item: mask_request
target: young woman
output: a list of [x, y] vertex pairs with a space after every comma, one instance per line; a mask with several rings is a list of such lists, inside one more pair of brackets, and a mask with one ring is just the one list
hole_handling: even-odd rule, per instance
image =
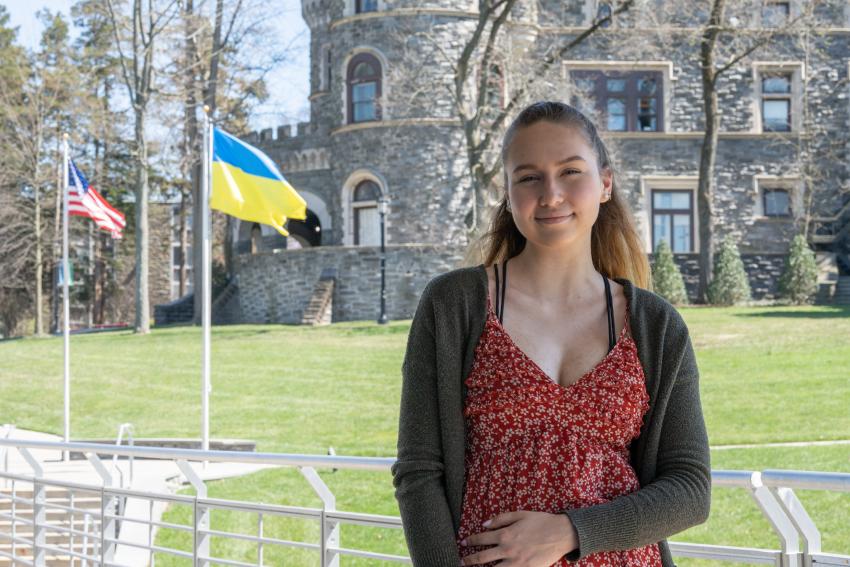
[[699, 395], [698, 370], [687, 327], [673, 305], [651, 291], [648, 261], [614, 177], [614, 167], [593, 123], [575, 108], [559, 102], [538, 102], [524, 109], [508, 128], [501, 148], [506, 190], [483, 242], [484, 264], [452, 270], [432, 279], [423, 292], [411, 327], [404, 364], [397, 461], [391, 468], [409, 553], [415, 566], [496, 565], [503, 567], [547, 567], [551, 565], [674, 567], [666, 538], [708, 519], [711, 487], [709, 448]]

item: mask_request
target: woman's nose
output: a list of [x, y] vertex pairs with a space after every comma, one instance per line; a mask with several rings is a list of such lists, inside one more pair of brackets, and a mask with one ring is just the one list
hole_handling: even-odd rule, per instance
[[565, 189], [556, 177], [547, 176], [544, 180], [540, 197], [540, 204], [546, 206], [557, 206], [564, 198]]

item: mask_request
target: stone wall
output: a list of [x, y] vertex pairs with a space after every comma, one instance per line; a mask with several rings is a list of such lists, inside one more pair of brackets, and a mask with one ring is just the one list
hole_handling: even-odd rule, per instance
[[[230, 317], [217, 316], [215, 320], [230, 323], [299, 323], [314, 286], [325, 269], [337, 270], [333, 299], [333, 322], [378, 319], [380, 306], [380, 249], [376, 247], [338, 247], [334, 246], [237, 256], [238, 305], [230, 304]], [[412, 318], [421, 293], [428, 281], [437, 275], [462, 266], [465, 247], [445, 245], [396, 245], [387, 247], [386, 276], [386, 300], [388, 317], [392, 320]], [[742, 259], [748, 274], [754, 300], [777, 300], [777, 283], [783, 269], [785, 256], [781, 254], [743, 254]], [[675, 254], [675, 260], [683, 275], [690, 301], [694, 300], [698, 283], [698, 256], [694, 254]]]
[[[314, 287], [324, 269], [336, 269], [336, 276], [333, 297], [333, 322], [357, 320], [377, 320], [380, 312], [380, 247], [347, 247], [329, 246], [285, 251], [274, 253], [238, 256], [236, 260], [240, 308], [243, 323], [299, 323]], [[389, 319], [410, 319], [414, 314], [421, 292], [432, 277], [461, 266], [465, 249], [453, 246], [423, 245], [396, 245], [386, 247], [386, 306]]]
[[[778, 280], [784, 268], [786, 254], [741, 254], [741, 258], [748, 276], [753, 300], [778, 300]], [[698, 254], [674, 254], [674, 260], [682, 274], [688, 296], [690, 302], [695, 301], [699, 281]], [[654, 263], [654, 255], [650, 255], [650, 262]]]
[[[379, 306], [379, 258], [376, 248], [352, 248], [353, 218], [351, 195], [359, 179], [374, 179], [391, 202], [386, 219], [387, 265], [387, 306], [390, 318], [410, 318], [423, 285], [434, 275], [452, 268], [466, 241], [464, 226], [471, 205], [463, 135], [455, 119], [444, 87], [453, 85], [449, 61], [460, 52], [475, 18], [474, 2], [384, 0], [376, 13], [350, 15], [350, 0], [302, 0], [303, 14], [311, 30], [310, 121], [256, 133], [251, 138], [278, 163], [291, 184], [324, 210], [320, 249], [286, 250], [237, 257], [239, 309], [245, 322], [296, 322], [323, 268], [337, 269], [333, 321], [377, 319]], [[812, 35], [808, 47], [797, 38], [779, 37], [723, 74], [717, 85], [721, 111], [712, 206], [716, 244], [728, 235], [736, 241], [748, 271], [755, 300], [774, 300], [788, 245], [795, 234], [812, 229], [811, 219], [835, 216], [846, 200], [850, 141], [845, 132], [850, 121], [846, 56], [850, 36], [842, 31], [848, 16], [843, 0], [829, 0], [819, 12], [826, 33]], [[555, 81], [571, 68], [630, 68], [629, 60], [663, 70], [665, 125], [661, 132], [604, 132], [618, 178], [617, 190], [629, 204], [647, 252], [652, 249], [652, 190], [695, 189], [704, 129], [701, 76], [693, 45], [670, 36], [657, 42], [655, 23], [631, 20], [627, 13], [622, 22], [580, 44], [539, 83], [554, 81], [539, 98], [566, 100], [570, 92]], [[532, 53], [541, 54], [576, 37], [586, 22], [585, 2], [544, 0], [512, 13], [508, 33], [511, 45], [533, 38]], [[771, 133], [758, 129], [757, 62], [781, 62], [799, 70], [801, 105], [791, 112], [805, 117], [799, 132]], [[382, 63], [382, 120], [346, 124], [346, 71], [351, 56], [369, 50]], [[763, 187], [780, 179], [800, 193], [792, 197], [790, 217], [766, 217], [762, 211]], [[696, 293], [699, 216], [694, 192], [691, 252], [676, 255], [692, 301]], [[706, 16], [701, 6], [662, 11], [667, 23], [688, 27]], [[817, 252], [837, 252], [850, 260], [850, 236], [843, 245], [811, 243]], [[744, 3], [730, 7], [728, 15], [748, 24], [754, 16]], [[430, 42], [416, 39], [427, 32]]]

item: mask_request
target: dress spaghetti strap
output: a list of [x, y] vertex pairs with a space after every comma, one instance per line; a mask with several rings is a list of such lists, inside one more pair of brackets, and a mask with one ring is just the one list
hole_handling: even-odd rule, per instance
[[[501, 284], [499, 274], [498, 263], [494, 263], [494, 270], [496, 293], [496, 300], [495, 311], [500, 323], [503, 324], [505, 293], [507, 286], [507, 258], [503, 263]], [[609, 352], [613, 349], [616, 344], [615, 322], [613, 312], [613, 300], [609, 282], [607, 277], [603, 274], [603, 278], [605, 290], [608, 322], [609, 348]]]

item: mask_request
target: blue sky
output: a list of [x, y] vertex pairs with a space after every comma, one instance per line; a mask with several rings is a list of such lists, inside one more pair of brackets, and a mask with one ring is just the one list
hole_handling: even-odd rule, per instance
[[[301, 38], [296, 44], [292, 60], [282, 65], [269, 75], [269, 91], [271, 95], [269, 101], [257, 109], [251, 121], [253, 128], [258, 129], [309, 120], [309, 103], [307, 99], [309, 92], [309, 30], [301, 15], [300, 0], [275, 0], [276, 4], [281, 6], [275, 24], [278, 28], [280, 37], [290, 38], [302, 33]], [[12, 26], [19, 26], [18, 40], [22, 45], [32, 49], [38, 46], [41, 26], [35, 15], [38, 10], [45, 8], [55, 11], [60, 11], [68, 17], [73, 0], [0, 0], [10, 13]]]

